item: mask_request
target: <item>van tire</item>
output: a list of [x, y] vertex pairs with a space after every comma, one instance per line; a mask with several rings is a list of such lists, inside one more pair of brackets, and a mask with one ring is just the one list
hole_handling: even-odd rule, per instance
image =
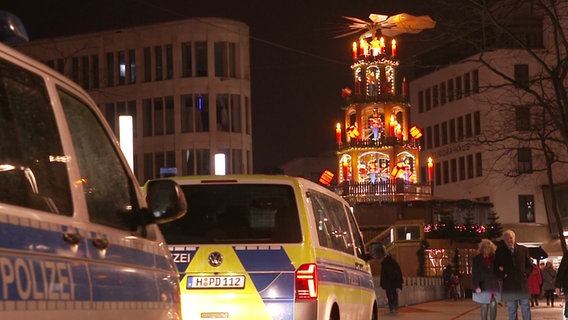
[[340, 320], [340, 316], [339, 309], [337, 305], [338, 304], [334, 304], [334, 306], [332, 308], [330, 315], [329, 320]]
[[378, 311], [377, 304], [376, 301], [373, 306], [372, 315], [371, 320], [377, 320], [379, 319], [378, 315]]

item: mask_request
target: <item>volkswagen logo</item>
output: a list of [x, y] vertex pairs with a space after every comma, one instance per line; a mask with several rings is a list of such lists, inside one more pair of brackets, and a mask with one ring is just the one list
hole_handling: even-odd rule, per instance
[[209, 264], [213, 267], [217, 267], [221, 265], [223, 261], [223, 256], [221, 253], [217, 252], [213, 252], [209, 254], [208, 260]]

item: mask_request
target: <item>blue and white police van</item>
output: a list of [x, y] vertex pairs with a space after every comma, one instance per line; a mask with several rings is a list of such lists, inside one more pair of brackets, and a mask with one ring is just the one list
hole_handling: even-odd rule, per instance
[[[120, 150], [118, 143], [92, 99], [78, 86], [63, 76], [6, 45], [0, 43], [0, 319], [58, 319], [122, 319], [181, 319], [179, 282], [176, 267], [157, 225], [181, 217], [186, 211], [185, 199], [176, 182], [165, 180], [149, 185], [147, 197], [143, 197], [138, 184]], [[0, 41], [7, 43], [26, 38], [19, 20], [7, 12], [0, 12]]]

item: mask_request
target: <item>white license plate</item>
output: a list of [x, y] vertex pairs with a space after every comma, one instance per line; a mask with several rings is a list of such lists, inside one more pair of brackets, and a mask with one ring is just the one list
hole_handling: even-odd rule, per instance
[[244, 288], [245, 280], [245, 276], [191, 276], [187, 278], [187, 282], [186, 289], [224, 289], [228, 288], [235, 289], [240, 289]]

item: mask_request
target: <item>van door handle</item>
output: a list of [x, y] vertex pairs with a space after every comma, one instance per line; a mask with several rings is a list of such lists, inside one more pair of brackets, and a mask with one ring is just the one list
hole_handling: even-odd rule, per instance
[[64, 233], [63, 236], [64, 241], [70, 245], [77, 245], [81, 242], [82, 238], [80, 234], [78, 233]]
[[100, 250], [105, 250], [107, 249], [109, 245], [109, 241], [106, 239], [98, 238], [94, 238], [92, 241], [93, 246]]
[[358, 268], [362, 268], [365, 266], [363, 264], [356, 262], [355, 261], [355, 266]]

